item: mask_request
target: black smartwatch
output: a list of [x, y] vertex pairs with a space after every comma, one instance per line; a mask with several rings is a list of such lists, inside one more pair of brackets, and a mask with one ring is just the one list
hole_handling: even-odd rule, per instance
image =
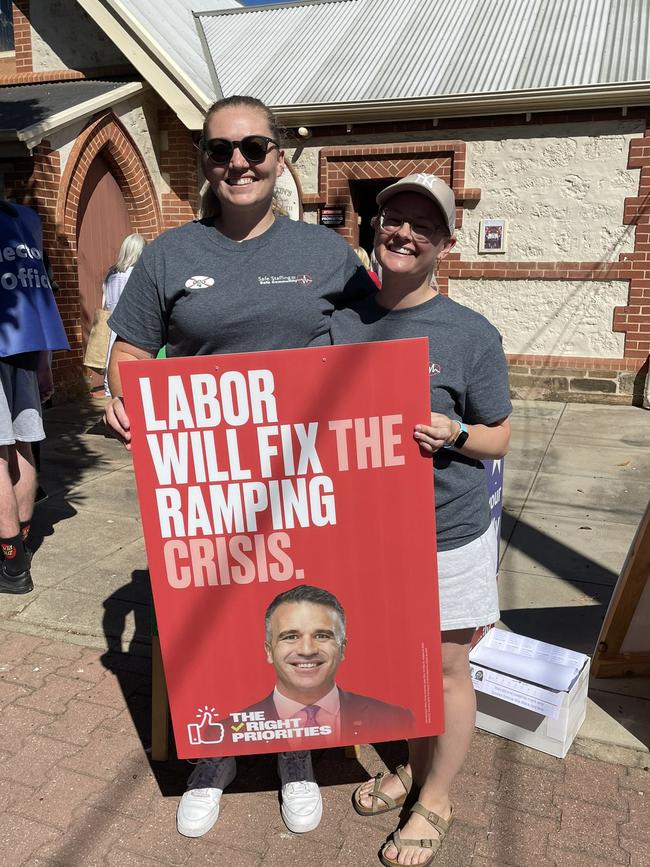
[[459, 450], [464, 446], [469, 436], [468, 426], [461, 421], [455, 420], [460, 427], [460, 431], [454, 442], [450, 444], [445, 444], [442, 448]]

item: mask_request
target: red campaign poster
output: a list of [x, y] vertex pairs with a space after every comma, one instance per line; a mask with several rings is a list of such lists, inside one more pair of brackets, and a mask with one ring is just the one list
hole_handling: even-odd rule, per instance
[[414, 425], [429, 417], [428, 347], [426, 338], [370, 344], [122, 363], [120, 371], [131, 428], [134, 466], [178, 757], [191, 758], [337, 746], [439, 734], [443, 724], [432, 470], [430, 459], [422, 456], [412, 436]]

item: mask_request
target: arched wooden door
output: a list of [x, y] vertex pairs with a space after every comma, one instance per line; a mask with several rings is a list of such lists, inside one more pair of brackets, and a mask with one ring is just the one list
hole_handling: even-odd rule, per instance
[[[84, 351], [92, 324], [95, 310], [101, 306], [102, 296], [102, 284], [108, 270], [115, 262], [123, 239], [133, 231], [127, 206], [121, 190], [108, 165], [100, 152], [90, 166], [81, 191], [77, 221], [77, 252], [82, 334]], [[104, 380], [98, 374], [92, 373], [90, 380], [91, 388], [98, 388]]]

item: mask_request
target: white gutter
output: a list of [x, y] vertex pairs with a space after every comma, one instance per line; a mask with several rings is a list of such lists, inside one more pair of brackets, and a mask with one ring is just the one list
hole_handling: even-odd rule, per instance
[[271, 106], [274, 113], [285, 125], [308, 125], [405, 120], [442, 117], [455, 117], [543, 112], [640, 105], [650, 105], [650, 81], [609, 84], [476, 94], [465, 94], [369, 101]]
[[150, 37], [124, 7], [113, 0], [76, 0], [80, 5], [134, 66], [141, 75], [176, 114], [184, 125], [191, 130], [201, 128], [206, 107], [213, 101], [190, 80]]
[[17, 132], [17, 138], [31, 150], [39, 144], [47, 134], [64, 127], [76, 120], [87, 116], [124, 100], [148, 89], [148, 85], [141, 82], [132, 82], [52, 115], [47, 118]]

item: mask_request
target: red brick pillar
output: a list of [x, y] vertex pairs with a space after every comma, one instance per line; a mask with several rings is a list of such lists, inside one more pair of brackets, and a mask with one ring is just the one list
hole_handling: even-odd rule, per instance
[[31, 32], [29, 17], [30, 0], [14, 0], [12, 8], [13, 16], [14, 41], [15, 55], [15, 67], [17, 73], [33, 72]]
[[161, 200], [162, 216], [164, 228], [178, 226], [197, 217], [199, 206], [199, 180], [197, 151], [193, 144], [191, 132], [182, 124], [174, 113], [168, 109], [160, 109], [159, 114], [159, 127], [161, 135], [160, 169], [170, 188], [170, 192], [162, 195]]

